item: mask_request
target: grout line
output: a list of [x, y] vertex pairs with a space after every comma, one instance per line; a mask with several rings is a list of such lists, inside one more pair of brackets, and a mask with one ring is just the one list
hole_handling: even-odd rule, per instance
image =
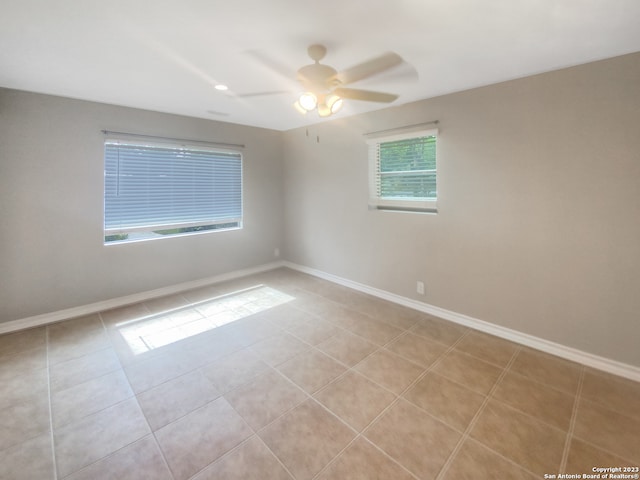
[[502, 380], [506, 375], [511, 366], [514, 362], [522, 347], [518, 347], [512, 355], [507, 365], [503, 369], [500, 375], [487, 394], [478, 410], [467, 426], [458, 442], [452, 451], [436, 477], [435, 480], [442, 480], [456, 457], [462, 446], [469, 437], [469, 435], [494, 394]]
[[47, 382], [49, 417], [50, 436], [51, 442], [51, 450], [53, 465], [54, 480], [58, 480], [57, 461], [56, 456], [55, 441], [53, 423], [52, 395], [51, 392], [50, 366], [49, 349], [49, 329], [47, 325], [45, 328], [46, 362]]
[[[101, 312], [97, 312], [112, 349], [116, 355], [122, 371], [126, 378], [134, 398], [147, 425], [150, 433], [166, 468], [174, 480], [175, 476], [173, 471], [170, 467], [166, 458], [163, 450], [161, 447], [144, 411], [138, 400], [138, 397], [132, 386], [127, 374], [118, 355], [115, 346], [104, 321]], [[123, 448], [136, 442], [133, 442], [121, 448]], [[112, 452], [109, 456], [117, 452]], [[135, 441], [142, 440], [139, 439]]]
[[560, 474], [565, 471], [573, 436], [574, 429], [577, 418], [577, 415], [582, 391], [585, 373], [585, 367], [582, 366], [579, 379], [577, 391], [575, 395], [571, 418], [569, 428], [567, 433], [559, 470]]
[[[467, 333], [466, 332], [455, 342], [434, 362], [419, 375], [406, 387], [398, 394], [379, 384], [365, 375], [359, 374], [376, 385], [393, 394], [396, 397], [358, 433], [342, 450], [335, 455], [333, 459], [314, 476], [312, 480], [316, 478], [329, 468], [343, 452], [353, 444], [358, 438], [362, 438], [372, 445], [413, 477], [418, 478], [403, 465], [392, 458], [389, 454], [367, 439], [364, 434], [370, 426], [374, 424], [401, 400], [408, 401], [401, 396], [415, 386], [439, 361], [443, 357], [457, 345]], [[316, 400], [322, 407], [343, 423], [353, 430], [353, 428], [323, 405], [323, 404]], [[384, 346], [378, 346], [378, 349], [371, 353], [361, 360], [361, 362], [374, 353], [384, 349]], [[437, 421], [449, 426], [437, 418], [430, 413], [419, 409]], [[403, 334], [399, 335], [386, 343], [385, 346], [406, 334], [407, 330]], [[347, 371], [349, 371], [353, 369], [355, 373], [359, 373], [354, 367], [358, 365], [357, 363]]]
[[257, 433], [256, 432], [255, 436], [261, 443], [271, 454], [285, 471], [287, 472], [291, 479], [295, 479], [295, 477], [291, 471], [289, 469], [281, 460], [271, 449]]
[[[342, 424], [355, 433], [353, 439], [343, 448], [317, 473], [313, 476], [314, 480], [331, 467], [349, 447], [360, 438], [375, 448], [396, 464], [408, 472], [414, 478], [418, 478], [379, 447], [365, 437], [365, 432], [402, 399], [406, 401], [431, 417], [462, 435], [458, 442], [450, 454], [435, 480], [441, 480], [446, 474], [463, 445], [467, 440], [475, 442], [512, 464], [532, 474], [529, 470], [500, 454], [483, 443], [470, 437], [471, 432], [506, 374], [511, 370], [517, 356], [524, 348], [518, 347], [492, 387], [485, 397], [480, 407], [463, 432], [457, 429], [418, 406], [407, 400], [403, 396], [427, 375], [466, 337], [474, 330], [468, 329], [433, 362], [426, 368], [405, 357], [387, 349], [390, 344], [410, 334], [418, 335], [420, 337], [440, 344], [440, 342], [412, 331], [418, 321], [408, 328], [398, 326], [361, 311], [349, 304], [343, 303], [328, 297], [300, 288], [303, 292], [312, 294], [323, 301], [327, 301], [344, 309], [350, 310], [373, 320], [394, 327], [401, 332], [382, 345], [372, 342], [365, 337], [325, 318], [331, 313], [323, 312], [319, 313], [307, 310], [295, 305], [290, 306], [295, 309], [303, 312], [314, 318], [318, 318], [329, 323], [344, 332], [362, 338], [376, 348], [351, 367], [286, 329], [269, 320], [271, 325], [303, 342], [308, 348], [299, 354], [312, 351], [320, 352], [345, 367], [345, 371], [312, 394], [308, 393], [280, 371], [277, 366], [267, 365], [270, 370], [275, 370], [278, 374], [305, 394], [306, 398], [289, 409], [267, 424], [257, 430], [253, 429], [239, 413], [245, 424], [252, 430], [253, 434], [200, 470], [194, 476], [236, 451], [248, 442], [255, 436], [268, 450], [291, 477], [295, 477], [263, 440], [258, 433], [262, 431], [304, 403], [310, 400], [334, 417]], [[360, 375], [377, 386], [394, 395], [394, 399], [360, 431], [356, 430], [330, 410], [313, 396], [323, 391], [346, 375], [350, 372]], [[384, 351], [417, 365], [424, 370], [405, 388], [398, 394], [379, 384], [367, 376], [357, 371], [355, 367], [372, 355], [380, 351]], [[565, 442], [561, 464], [561, 472], [565, 468], [575, 425], [579, 403], [581, 398], [585, 367], [582, 367], [578, 388], [575, 398], [572, 415]], [[47, 327], [46, 332], [47, 358], [47, 374], [49, 405], [49, 417], [55, 480], [58, 479], [53, 430], [53, 421], [49, 350], [49, 331]], [[213, 364], [243, 349], [253, 351], [251, 347], [258, 342], [254, 342], [250, 345], [243, 346], [209, 362], [184, 372], [166, 381], [167, 382], [201, 369], [206, 366]], [[173, 477], [173, 472], [169, 466], [163, 451], [155, 436], [155, 432], [151, 430], [148, 420], [138, 401], [138, 394], [132, 392], [143, 415], [166, 467]], [[122, 370], [124, 371], [124, 366], [100, 311], [98, 314], [103, 328], [107, 334], [111, 347], [116, 354]], [[211, 299], [191, 303], [177, 308], [176, 310], [192, 308], [197, 304], [211, 301]], [[92, 464], [110, 456], [145, 437], [146, 435], [98, 460]], [[264, 370], [242, 385], [245, 385], [254, 381], [265, 373]], [[220, 392], [219, 396], [212, 401], [222, 398], [233, 407], [224, 397], [225, 393]], [[339, 334], [339, 332], [319, 342], [322, 343]], [[161, 315], [166, 312], [160, 312], [149, 316]], [[153, 361], [158, 357], [150, 357], [148, 361]], [[179, 418], [182, 418], [196, 410], [195, 409]], [[202, 408], [212, 402], [208, 402], [197, 409]], [[463, 351], [459, 352], [463, 354], [470, 355]], [[128, 401], [130, 397], [122, 401]], [[82, 470], [90, 465], [86, 465]]]

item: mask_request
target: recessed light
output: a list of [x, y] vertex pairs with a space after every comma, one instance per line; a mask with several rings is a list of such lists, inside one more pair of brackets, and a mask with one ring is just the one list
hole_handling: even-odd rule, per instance
[[225, 91], [228, 90], [228, 86], [227, 86], [223, 84], [218, 84], [213, 87], [217, 90], [221, 91]]

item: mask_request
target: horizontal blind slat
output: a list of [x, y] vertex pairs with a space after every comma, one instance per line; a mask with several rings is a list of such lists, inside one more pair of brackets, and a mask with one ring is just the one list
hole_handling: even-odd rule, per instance
[[145, 228], [150, 225], [192, 224], [202, 222], [220, 223], [225, 220], [237, 221], [242, 215], [242, 156], [238, 153], [192, 150], [184, 148], [156, 147], [106, 142], [105, 147], [105, 232], [120, 228]]

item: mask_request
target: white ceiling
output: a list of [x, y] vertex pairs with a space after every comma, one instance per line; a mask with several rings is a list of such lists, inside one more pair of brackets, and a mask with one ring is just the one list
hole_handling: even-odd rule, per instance
[[[316, 112], [303, 116], [292, 108], [296, 89], [294, 70], [311, 62], [306, 53], [307, 45], [320, 42], [329, 48], [323, 62], [341, 70], [388, 51], [398, 52], [417, 73], [417, 78], [406, 65], [388, 73], [350, 86], [400, 94], [394, 105], [633, 52], [640, 51], [640, 0], [261, 0], [0, 0], [0, 86], [165, 112], [283, 130], [319, 122]], [[377, 103], [348, 101], [338, 116], [345, 116], [387, 107]], [[264, 59], [289, 67], [294, 77], [289, 81], [265, 66]], [[291, 94], [238, 98], [238, 94], [291, 89]], [[229, 86], [230, 92], [219, 92], [212, 87], [219, 82]]]

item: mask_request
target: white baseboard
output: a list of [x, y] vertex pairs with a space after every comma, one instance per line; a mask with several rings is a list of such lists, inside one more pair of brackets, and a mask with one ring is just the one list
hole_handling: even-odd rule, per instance
[[283, 266], [282, 260], [254, 267], [238, 270], [209, 277], [130, 295], [84, 305], [6, 322], [0, 323], [0, 334], [8, 333], [62, 321], [132, 304], [137, 303], [155, 298], [174, 294], [209, 285], [271, 270]]
[[541, 338], [527, 334], [429, 304], [411, 299], [363, 284], [346, 279], [312, 268], [290, 262], [284, 260], [283, 265], [289, 268], [321, 278], [407, 307], [511, 341], [541, 351], [606, 372], [640, 382], [640, 367], [627, 364], [586, 352]]

